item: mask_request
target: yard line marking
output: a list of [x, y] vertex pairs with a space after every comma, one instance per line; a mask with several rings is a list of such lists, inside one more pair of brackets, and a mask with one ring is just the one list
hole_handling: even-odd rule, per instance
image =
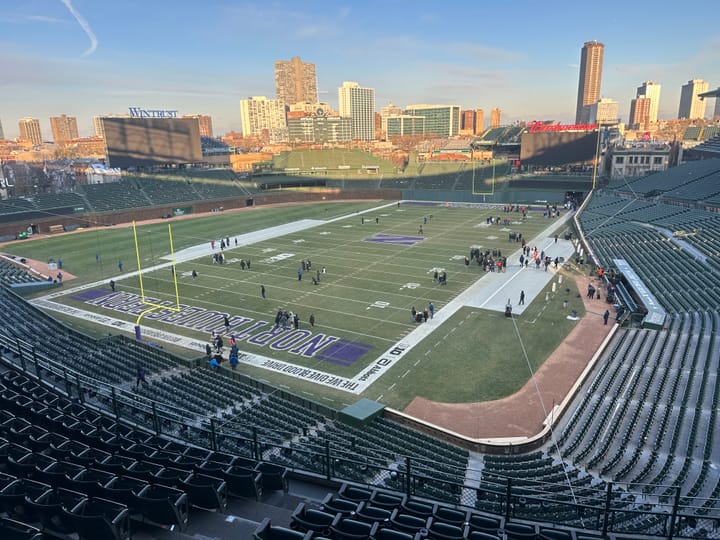
[[[421, 359], [418, 359], [414, 364], [414, 366], [417, 366], [421, 361]], [[428, 352], [429, 354], [429, 351]]]
[[405, 378], [406, 375], [410, 373], [410, 370], [407, 370], [401, 377], [401, 378]]
[[396, 385], [396, 383], [393, 383], [388, 389], [388, 390], [392, 390]]

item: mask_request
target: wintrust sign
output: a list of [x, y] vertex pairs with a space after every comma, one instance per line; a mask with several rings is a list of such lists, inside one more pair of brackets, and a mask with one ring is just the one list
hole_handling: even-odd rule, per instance
[[145, 109], [138, 107], [129, 107], [130, 117], [135, 118], [177, 118], [178, 114], [178, 110], [152, 109]]

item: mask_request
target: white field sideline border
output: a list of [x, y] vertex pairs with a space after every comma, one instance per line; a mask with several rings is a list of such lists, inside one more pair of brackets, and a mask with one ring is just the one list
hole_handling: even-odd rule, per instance
[[[496, 277], [493, 272], [484, 275], [435, 314], [434, 318], [420, 325], [351, 379], [258, 354], [243, 351], [240, 359], [241, 363], [360, 395], [380, 378], [407, 353], [459, 310], [473, 301], [489, 285], [488, 281]], [[90, 289], [106, 285], [106, 279], [67, 289], [63, 289], [30, 301], [34, 306], [61, 313], [135, 335], [134, 323], [58, 303], [54, 299]], [[308, 219], [255, 231], [237, 236], [239, 246], [245, 246], [330, 223], [350, 218], [358, 215], [396, 206], [395, 202], [327, 220], [312, 220]], [[200, 340], [156, 329], [143, 327], [143, 336], [192, 350], [204, 352], [205, 342]], [[202, 257], [214, 251], [205, 243], [175, 252], [175, 263], [184, 262]], [[562, 218], [554, 220], [540, 235], [530, 240], [529, 245], [544, 245], [555, 232], [565, 225], [571, 213], [567, 211]], [[537, 280], [541, 289], [555, 276], [555, 272], [541, 272], [542, 278]], [[169, 267], [173, 263], [167, 262], [143, 269], [144, 273]], [[133, 271], [116, 277], [115, 281], [137, 276], [139, 272]], [[512, 271], [507, 274], [506, 283], [521, 274]], [[507, 258], [514, 261], [519, 258], [520, 248]], [[496, 204], [477, 204], [476, 207], [498, 207]], [[497, 294], [492, 294], [480, 307], [484, 307]], [[532, 301], [532, 295], [528, 294], [527, 301]]]

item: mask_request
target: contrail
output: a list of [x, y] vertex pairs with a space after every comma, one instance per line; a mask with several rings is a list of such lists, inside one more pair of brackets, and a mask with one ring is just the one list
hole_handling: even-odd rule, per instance
[[75, 8], [72, 4], [71, 0], [60, 0], [68, 9], [77, 21], [89, 38], [91, 43], [89, 48], [81, 56], [87, 56], [91, 54], [97, 49], [98, 41], [88, 22]]

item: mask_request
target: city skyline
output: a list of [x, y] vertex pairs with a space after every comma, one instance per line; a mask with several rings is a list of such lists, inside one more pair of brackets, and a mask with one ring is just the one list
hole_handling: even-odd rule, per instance
[[[638, 85], [651, 80], [663, 86], [658, 117], [671, 120], [677, 116], [682, 85], [693, 79], [705, 79], [712, 89], [720, 86], [720, 32], [710, 24], [698, 27], [698, 14], [715, 7], [709, 0], [700, 0], [691, 12], [662, 10], [612, 1], [603, 6], [604, 24], [577, 24], [596, 19], [590, 10], [564, 0], [548, 6], [524, 0], [508, 5], [474, 5], [453, 1], [442, 4], [369, 1], [360, 6], [348, 2], [303, 4], [302, 9], [290, 2], [232, 4], [211, 0], [200, 5], [184, 1], [142, 3], [74, 0], [72, 13], [61, 0], [37, 0], [5, 6], [0, 17], [1, 40], [0, 61], [4, 75], [0, 85], [0, 117], [7, 137], [18, 137], [18, 121], [25, 117], [40, 118], [43, 133], [50, 134], [49, 117], [65, 114], [77, 118], [80, 136], [93, 135], [93, 116], [126, 113], [129, 107], [176, 109], [180, 115], [211, 115], [216, 135], [242, 128], [238, 102], [251, 96], [275, 96], [274, 62], [298, 57], [316, 66], [319, 98], [337, 110], [337, 88], [350, 79], [375, 90], [377, 111], [392, 102], [401, 107], [415, 103], [456, 104], [465, 109], [503, 110], [503, 123], [547, 119], [572, 123], [575, 115], [580, 50], [584, 42], [597, 40], [605, 44], [601, 97], [617, 100], [623, 122]], [[478, 32], [464, 32], [460, 20], [476, 20]], [[634, 23], [640, 16], [644, 22], [641, 33]]]

